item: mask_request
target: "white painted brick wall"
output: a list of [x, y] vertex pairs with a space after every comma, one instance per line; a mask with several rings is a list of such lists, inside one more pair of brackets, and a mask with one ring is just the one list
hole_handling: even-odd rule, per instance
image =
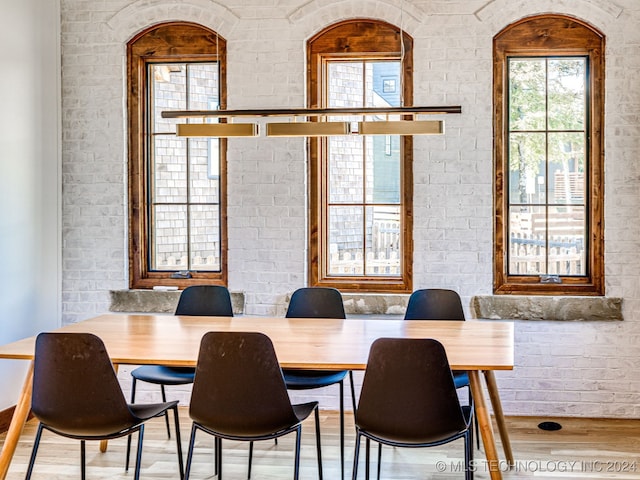
[[[109, 290], [127, 288], [127, 249], [125, 47], [127, 40], [146, 27], [162, 21], [181, 20], [200, 23], [215, 30], [228, 41], [228, 108], [305, 107], [305, 41], [324, 27], [340, 20], [356, 17], [378, 18], [403, 27], [414, 39], [414, 103], [418, 105], [462, 105], [463, 114], [446, 117], [446, 135], [414, 138], [415, 288], [434, 287], [456, 288], [467, 303], [472, 295], [492, 293], [492, 37], [508, 24], [530, 14], [553, 12], [569, 14], [591, 23], [606, 34], [606, 178], [605, 215], [607, 295], [624, 297], [625, 321], [616, 323], [516, 322], [516, 370], [496, 373], [505, 412], [514, 415], [550, 415], [640, 417], [640, 278], [640, 225], [638, 214], [640, 203], [640, 3], [636, 0], [469, 0], [346, 0], [340, 1], [186, 0], [181, 2], [113, 0], [97, 2], [62, 0], [63, 240], [63, 314], [67, 324], [108, 310]], [[229, 142], [229, 288], [246, 292], [246, 314], [281, 315], [284, 295], [306, 283], [306, 169], [304, 139], [234, 139]], [[324, 408], [337, 408], [336, 387], [319, 393]], [[123, 383], [129, 383], [128, 368], [121, 368]], [[187, 403], [188, 390], [174, 393]], [[155, 386], [139, 396], [156, 395]]]

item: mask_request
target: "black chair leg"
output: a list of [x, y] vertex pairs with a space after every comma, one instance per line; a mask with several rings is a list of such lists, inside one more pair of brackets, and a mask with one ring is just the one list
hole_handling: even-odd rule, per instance
[[295, 444], [295, 449], [294, 472], [294, 480], [299, 480], [299, 466], [300, 460], [301, 438], [301, 427], [299, 424], [295, 432], [296, 437]]
[[252, 441], [250, 441], [249, 450], [249, 459], [248, 470], [248, 474], [247, 476], [248, 480], [251, 478], [251, 472], [252, 464], [253, 452], [254, 442]]
[[357, 431], [356, 433], [355, 446], [354, 452], [354, 456], [352, 472], [352, 480], [357, 480], [357, 475], [359, 458], [360, 444], [360, 435]]
[[222, 480], [222, 439], [217, 437], [216, 438], [216, 473], [218, 477], [217, 480]]
[[[169, 422], [168, 412], [165, 411], [165, 420], [168, 437], [170, 440], [171, 436]], [[166, 404], [166, 394], [164, 385], [161, 384], [161, 390], [162, 402]]]
[[183, 460], [181, 439], [180, 430], [180, 426], [177, 406], [173, 407], [175, 425], [176, 435], [177, 454], [178, 458], [180, 477], [181, 480], [184, 480], [184, 467]]
[[144, 428], [144, 424], [142, 424], [139, 429], [138, 434], [138, 444], [137, 448], [136, 461], [134, 473], [134, 480], [139, 480], [140, 474], [141, 465], [142, 451], [143, 440]]
[[472, 427], [469, 427], [466, 433], [464, 438], [465, 444], [465, 480], [473, 480], [473, 467], [472, 469], [473, 461], [473, 451], [474, 447], [473, 442], [473, 434]]
[[378, 450], [377, 469], [377, 479], [380, 480], [381, 470], [381, 466], [382, 448], [382, 444], [380, 443], [378, 443]]
[[356, 403], [355, 386], [354, 384], [353, 373], [350, 369], [349, 373], [350, 383], [351, 388], [352, 404], [354, 415], [355, 413], [357, 408]]
[[323, 470], [322, 463], [321, 446], [320, 423], [319, 414], [319, 410], [316, 405], [315, 412], [315, 416], [316, 438], [317, 456], [319, 475], [319, 480], [323, 480]]
[[365, 441], [365, 448], [366, 452], [365, 455], [365, 476], [366, 480], [369, 480], [370, 476], [370, 439], [367, 437]]
[[344, 381], [339, 382], [340, 392], [340, 444], [341, 466], [341, 479], [345, 480], [344, 479], [345, 469], [345, 457], [344, 424]]
[[86, 479], [86, 444], [85, 440], [81, 440], [80, 444], [81, 456], [81, 479], [84, 480]]
[[[195, 442], [196, 433], [197, 429], [195, 425], [192, 425], [191, 433], [190, 438], [188, 449], [187, 456], [185, 471], [185, 480], [189, 480], [193, 454]], [[217, 457], [214, 453], [215, 462], [217, 463]], [[215, 438], [214, 440], [214, 451], [215, 449]]]
[[42, 423], [39, 423], [35, 438], [33, 447], [28, 467], [25, 478], [25, 480], [30, 480], [32, 473], [39, 445], [43, 429]]

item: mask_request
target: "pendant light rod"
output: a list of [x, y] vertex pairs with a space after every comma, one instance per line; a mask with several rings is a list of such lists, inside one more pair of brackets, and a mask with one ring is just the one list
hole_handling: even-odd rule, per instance
[[203, 110], [164, 111], [160, 113], [163, 118], [171, 119], [180, 118], [256, 117], [297, 116], [306, 116], [310, 117], [325, 116], [350, 115], [371, 115], [382, 114], [386, 115], [429, 114], [461, 114], [461, 106], [405, 106], [403, 107], [380, 107], [358, 108], [328, 108], [320, 109], [314, 108], [302, 109], [269, 109]]

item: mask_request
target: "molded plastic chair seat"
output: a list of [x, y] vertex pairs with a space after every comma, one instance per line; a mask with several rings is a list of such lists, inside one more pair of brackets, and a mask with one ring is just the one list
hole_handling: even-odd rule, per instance
[[332, 372], [322, 371], [305, 370], [297, 371], [289, 369], [285, 374], [285, 381], [288, 389], [299, 390], [320, 388], [342, 382], [347, 375], [347, 371]]
[[[292, 432], [296, 433], [295, 449], [294, 480], [299, 478], [299, 469], [302, 423], [311, 413], [315, 413], [316, 442], [319, 476], [322, 480], [322, 469], [319, 416], [317, 401], [292, 406], [272, 342], [265, 334], [253, 332], [208, 332], [202, 337], [189, 410], [189, 414], [193, 422], [188, 452], [185, 477], [189, 479], [198, 430], [203, 431], [215, 437], [215, 470], [218, 480], [222, 479], [222, 439], [251, 442], [278, 438]], [[248, 478], [250, 477], [252, 448], [250, 446]]]
[[[287, 318], [329, 318], [345, 319], [344, 303], [340, 292], [336, 288], [316, 287], [299, 288], [293, 293], [286, 314]], [[339, 384], [340, 392], [340, 438], [341, 460], [341, 478], [344, 478], [344, 465], [345, 461], [344, 450], [344, 379], [348, 372], [350, 379], [353, 409], [355, 413], [355, 390], [352, 372], [346, 370], [337, 372], [327, 371], [284, 369], [283, 374], [288, 390], [304, 390], [320, 388], [335, 384]]]
[[[444, 348], [438, 341], [431, 339], [414, 339], [380, 338], [372, 344], [365, 373], [359, 402], [355, 417], [356, 437], [352, 480], [357, 478], [361, 437], [366, 437], [366, 477], [369, 478], [369, 456], [370, 440], [396, 447], [425, 447], [441, 445], [460, 438], [465, 439], [465, 479], [473, 479], [472, 461], [473, 457], [472, 427], [473, 405], [462, 407], [459, 402], [450, 368]], [[380, 474], [380, 456], [377, 473]]]
[[[404, 319], [407, 320], [455, 320], [464, 321], [465, 317], [460, 296], [454, 290], [444, 289], [421, 289], [413, 292], [409, 299]], [[469, 377], [467, 371], [459, 371], [453, 370], [453, 377], [456, 388], [467, 388], [469, 398], [471, 398], [471, 391]], [[479, 434], [477, 437], [477, 445], [479, 449]], [[476, 423], [476, 433], [478, 433], [478, 426]]]
[[[173, 410], [175, 423], [180, 478], [184, 478], [177, 401], [151, 404], [127, 404], [104, 344], [97, 336], [87, 333], [40, 333], [36, 340], [33, 383], [32, 410], [39, 423], [26, 476], [27, 480], [31, 477], [42, 434], [44, 429], [65, 437], [81, 440], [81, 477], [85, 479], [85, 440], [106, 440], [126, 436], [138, 431], [138, 446], [134, 478], [139, 479], [144, 425], [149, 419], [166, 414], [168, 410]], [[129, 457], [127, 452], [126, 470], [128, 469]]]
[[[175, 315], [196, 316], [234, 316], [230, 294], [226, 287], [219, 285], [197, 285], [187, 287], [182, 291], [176, 308]], [[184, 385], [193, 383], [195, 370], [191, 367], [173, 367], [158, 365], [144, 365], [132, 370], [131, 374], [133, 378], [131, 393], [131, 403], [135, 402], [136, 389], [138, 380], [153, 384], [160, 384], [162, 401], [166, 401], [165, 385]], [[167, 434], [170, 438], [169, 420], [167, 416], [166, 421]]]
[[134, 378], [138, 380], [150, 383], [156, 383], [166, 385], [181, 385], [194, 383], [193, 382], [195, 372], [193, 368], [189, 367], [172, 367], [157, 365], [145, 365], [134, 369], [131, 373]]

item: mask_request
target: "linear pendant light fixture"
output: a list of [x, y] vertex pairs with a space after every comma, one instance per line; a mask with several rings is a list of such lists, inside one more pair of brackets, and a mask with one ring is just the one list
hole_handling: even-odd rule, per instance
[[258, 135], [258, 129], [256, 124], [250, 123], [189, 123], [185, 124], [176, 124], [176, 135], [180, 137], [220, 137], [224, 138], [231, 137], [250, 137]]
[[279, 122], [266, 123], [266, 135], [270, 137], [288, 137], [301, 136], [312, 137], [323, 136], [346, 135], [350, 133], [350, 126], [348, 122], [287, 122], [283, 123]]
[[[444, 122], [440, 120], [415, 120], [417, 114], [452, 114], [461, 113], [461, 106], [425, 107], [390, 107], [356, 108], [304, 109], [222, 110], [174, 111], [162, 111], [161, 116], [168, 119], [191, 118], [223, 118], [230, 119], [238, 117], [293, 117], [294, 121], [286, 122], [266, 122], [266, 135], [273, 137], [308, 137], [346, 135], [436, 135], [444, 133]], [[253, 137], [258, 135], [258, 125], [254, 123], [187, 123], [176, 125], [176, 135], [183, 137]], [[350, 122], [346, 121], [327, 121], [328, 117], [343, 116], [371, 116], [402, 115], [411, 119]], [[307, 121], [295, 121], [302, 117]]]

